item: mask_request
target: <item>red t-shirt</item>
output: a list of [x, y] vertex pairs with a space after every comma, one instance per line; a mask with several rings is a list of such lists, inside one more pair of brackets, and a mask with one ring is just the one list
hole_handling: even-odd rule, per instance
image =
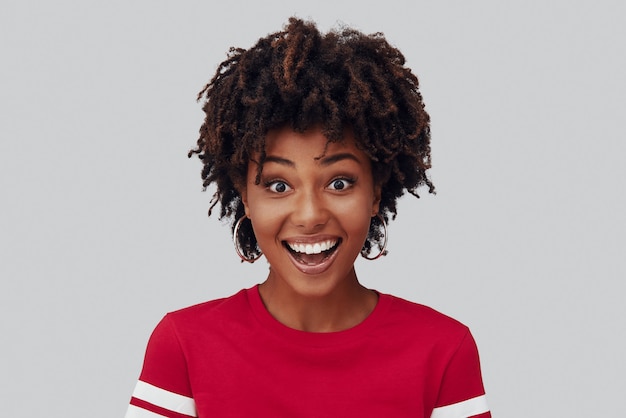
[[140, 378], [132, 397], [126, 418], [153, 417], [334, 417], [401, 417], [444, 418], [491, 417], [485, 398], [476, 344], [466, 326], [429, 308], [382, 293], [374, 310], [362, 323], [348, 330], [328, 333], [309, 333], [288, 328], [277, 321], [266, 311], [256, 286], [228, 298], [208, 302], [170, 313], [158, 324], [149, 341]]

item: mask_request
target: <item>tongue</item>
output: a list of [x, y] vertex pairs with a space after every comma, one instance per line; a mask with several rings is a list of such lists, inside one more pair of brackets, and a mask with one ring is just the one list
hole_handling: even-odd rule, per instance
[[326, 256], [326, 255], [324, 252], [317, 254], [306, 254], [302, 253], [298, 254], [298, 257], [299, 261], [305, 264], [310, 265], [315, 265], [319, 264], [323, 261]]

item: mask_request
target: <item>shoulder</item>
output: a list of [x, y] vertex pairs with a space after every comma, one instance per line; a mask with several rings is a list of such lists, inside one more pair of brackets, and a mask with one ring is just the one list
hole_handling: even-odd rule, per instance
[[387, 303], [389, 307], [390, 314], [408, 320], [418, 320], [425, 325], [431, 324], [456, 329], [464, 329], [468, 328], [463, 323], [428, 306], [414, 302], [392, 295], [382, 294], [381, 297], [387, 299]]
[[231, 296], [217, 299], [201, 303], [170, 312], [165, 315], [163, 322], [169, 323], [172, 328], [179, 332], [191, 332], [202, 329], [206, 330], [216, 326], [223, 326], [228, 323], [235, 322], [241, 320], [246, 320], [250, 310], [248, 296], [248, 290], [244, 289]]
[[384, 323], [385, 328], [392, 329], [396, 332], [419, 335], [426, 338], [431, 341], [446, 341], [453, 344], [458, 344], [466, 337], [469, 332], [468, 327], [459, 321], [436, 310], [430, 307], [395, 296], [382, 294], [381, 298], [388, 305], [386, 312]]

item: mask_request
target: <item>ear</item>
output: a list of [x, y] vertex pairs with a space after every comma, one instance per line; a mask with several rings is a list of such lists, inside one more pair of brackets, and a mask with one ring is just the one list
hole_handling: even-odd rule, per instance
[[379, 184], [374, 186], [374, 198], [372, 206], [372, 216], [374, 216], [378, 214], [380, 209], [381, 196], [382, 192], [382, 185]]
[[241, 197], [241, 200], [244, 206], [245, 214], [249, 219], [250, 217], [247, 194], [247, 188], [244, 184], [244, 186], [240, 185], [236, 185], [235, 187], [239, 193]]

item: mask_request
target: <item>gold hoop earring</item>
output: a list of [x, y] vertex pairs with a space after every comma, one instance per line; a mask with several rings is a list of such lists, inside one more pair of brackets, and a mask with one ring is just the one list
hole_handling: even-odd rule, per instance
[[380, 220], [383, 227], [384, 235], [384, 239], [383, 244], [381, 250], [376, 256], [372, 257], [369, 256], [362, 253], [361, 254], [362, 257], [368, 260], [375, 260], [385, 255], [386, 255], [386, 249], [388, 241], [388, 230], [386, 222], [383, 216], [379, 213], [376, 215]]
[[261, 257], [263, 254], [261, 251], [256, 257], [250, 258], [245, 255], [239, 245], [238, 238], [238, 232], [242, 222], [248, 215], [244, 215], [238, 219], [233, 230], [233, 241], [235, 249], [237, 254], [241, 260], [249, 263], [253, 263]]

